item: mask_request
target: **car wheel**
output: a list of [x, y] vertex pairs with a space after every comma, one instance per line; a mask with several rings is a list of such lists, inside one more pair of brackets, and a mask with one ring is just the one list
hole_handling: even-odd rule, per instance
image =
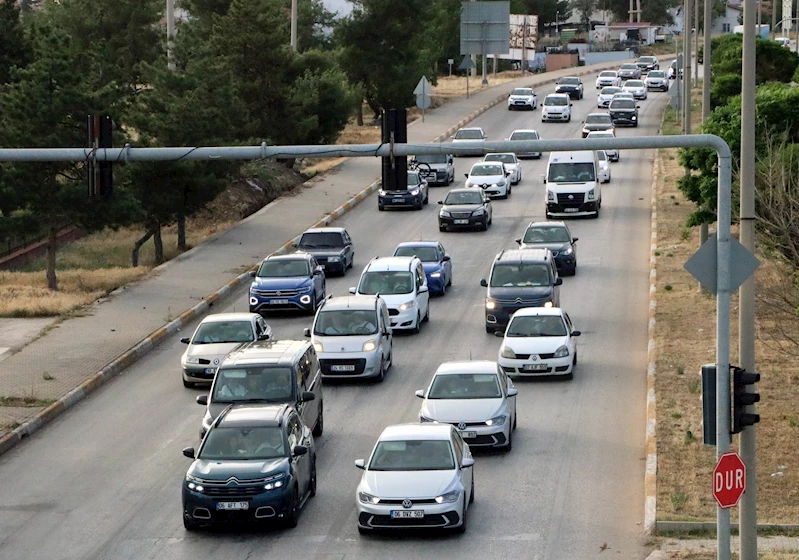
[[384, 211], [385, 209], [386, 208], [382, 205], [378, 205], [378, 210], [380, 211]]
[[446, 285], [447, 287], [451, 287], [452, 285], [452, 277], [451, 274]]
[[568, 116], [570, 117], [568, 117], [566, 122], [568, 122], [566, 123], [570, 122], [571, 118], [571, 115]]
[[496, 330], [493, 326], [487, 325], [485, 327], [487, 333], [491, 334], [495, 334], [494, 333]]
[[507, 453], [511, 451], [512, 449], [512, 430], [510, 430], [508, 434], [508, 438], [507, 443], [503, 448], [503, 451]]
[[[429, 302], [428, 304], [425, 316], [423, 317], [422, 322], [429, 322], [430, 315], [430, 311]], [[442, 292], [442, 296], [443, 294], [445, 292]]]
[[488, 227], [488, 222], [485, 222], [481, 225], [480, 230], [483, 231], [487, 231]]
[[190, 531], [195, 531], [199, 528], [199, 524], [195, 521], [193, 519], [189, 518], [184, 514], [183, 518], [183, 522], [185, 530]]
[[466, 531], [467, 521], [467, 517], [466, 508], [465, 505], [462, 514], [462, 520], [461, 525], [455, 528], [455, 533], [460, 534], [464, 534]]
[[309, 484], [309, 496], [312, 497], [316, 495], [317, 491], [317, 475], [316, 460], [316, 456], [313, 459]]
[[193, 388], [197, 385], [193, 382], [190, 382], [183, 379], [183, 386], [186, 388]]
[[386, 367], [386, 371], [388, 371], [393, 365], [393, 343], [392, 341], [392, 345], [390, 348], [389, 355]]
[[573, 380], [574, 376], [574, 375], [573, 371], [564, 376], [566, 380]]
[[573, 367], [577, 365], [578, 361], [577, 352], [575, 352], [573, 359]]
[[474, 488], [475, 490], [474, 479], [474, 475], [472, 476], [471, 485], [471, 489], [470, 493], [469, 504], [473, 503], [475, 499], [475, 493]]
[[427, 205], [429, 202], [429, 190], [425, 195], [425, 197], [423, 203], [423, 204]]
[[447, 232], [448, 228], [447, 227], [443, 225], [439, 225], [439, 231], [442, 232]]
[[317, 421], [312, 433], [314, 437], [319, 437], [323, 434], [324, 428], [324, 419], [323, 414], [324, 410], [323, 406], [323, 402], [320, 402], [319, 408], [319, 412]]
[[310, 315], [314, 315], [317, 309], [319, 302], [316, 297], [315, 292], [313, 296], [312, 295], [312, 300], [308, 310], [307, 310]]
[[375, 383], [381, 383], [384, 381], [385, 377], [385, 367], [382, 360], [381, 356], [381, 360], [379, 368], [380, 368], [378, 375], [371, 380]]
[[420, 331], [421, 318], [419, 313], [417, 311], [417, 318], [414, 327], [410, 331], [414, 334], [418, 334]]
[[288, 528], [293, 528], [297, 527], [298, 523], [299, 515], [299, 497], [297, 488], [295, 487], [294, 489], [289, 511], [285, 518], [285, 523]]

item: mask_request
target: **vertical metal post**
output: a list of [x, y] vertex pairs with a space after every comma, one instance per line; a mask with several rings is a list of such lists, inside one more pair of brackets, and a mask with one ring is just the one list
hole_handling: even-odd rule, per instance
[[691, 0], [684, 0], [684, 25], [683, 38], [684, 42], [683, 71], [683, 84], [684, 88], [683, 109], [683, 129], [685, 134], [690, 134], [691, 127], [690, 123], [691, 117], [691, 31], [692, 24], [691, 19]]
[[166, 5], [167, 33], [167, 49], [168, 69], [171, 71], [176, 71], [176, 66], [174, 60], [174, 53], [173, 55], [174, 44], [173, 40], [175, 35], [175, 27], [174, 0], [167, 0]]
[[[694, 24], [695, 28], [694, 41], [694, 68], [693, 87], [697, 87], [698, 83], [699, 65], [698, 59], [699, 41], [699, 6], [700, 0], [694, 0]], [[708, 2], [708, 0], [703, 1]]]
[[[703, 45], [703, 75], [702, 96], [703, 100], [702, 105], [702, 122], [704, 123], [710, 115], [710, 92], [711, 70], [711, 39], [712, 17], [712, 0], [704, 0], [704, 22], [703, 26], [704, 30]], [[707, 233], [705, 227], [705, 234]]]
[[294, 52], [298, 52], [297, 26], [298, 12], [298, 0], [291, 0], [291, 16], [290, 39], [290, 43], [291, 47]]

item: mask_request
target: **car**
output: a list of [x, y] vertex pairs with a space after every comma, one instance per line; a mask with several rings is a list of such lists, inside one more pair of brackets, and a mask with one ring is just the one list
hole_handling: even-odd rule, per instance
[[600, 92], [597, 97], [597, 108], [606, 108], [608, 107], [613, 96], [618, 93], [622, 92], [622, 87], [610, 86], [608, 87], [604, 87]]
[[621, 78], [619, 76], [617, 71], [602, 71], [596, 80], [596, 89], [601, 89], [608, 86], [615, 87], [620, 87], [622, 82]]
[[619, 77], [624, 80], [629, 79], [640, 79], [642, 74], [640, 69], [637, 64], [631, 63], [627, 63], [621, 65], [618, 71]]
[[417, 423], [388, 426], [382, 431], [368, 460], [359, 459], [355, 461], [356, 467], [364, 471], [355, 495], [358, 533], [367, 534], [374, 530], [431, 528], [450, 529], [463, 534], [466, 529], [466, 517], [470, 503], [474, 501], [473, 457], [469, 447], [452, 424]]
[[666, 72], [662, 70], [654, 70], [649, 73], [644, 81], [647, 89], [655, 89], [664, 91], [668, 91], [669, 87], [669, 81]]
[[634, 99], [614, 98], [609, 107], [609, 113], [615, 125], [620, 125], [638, 127], [638, 110], [639, 106]]
[[442, 206], [439, 212], [439, 230], [445, 232], [452, 228], [461, 228], [476, 227], [485, 232], [492, 223], [492, 210], [491, 201], [484, 191], [471, 188], [463, 188], [450, 190], [444, 200], [437, 203]]
[[429, 200], [429, 196], [428, 183], [418, 170], [407, 170], [407, 189], [403, 190], [385, 190], [381, 188], [378, 192], [378, 210], [383, 211], [387, 208], [412, 208], [420, 211]]
[[312, 327], [305, 329], [304, 333], [311, 341], [317, 353], [323, 380], [328, 381], [343, 379], [368, 379], [377, 382], [382, 382], [393, 361], [393, 336], [388, 308], [384, 299], [378, 295], [362, 295], [358, 296], [329, 297], [322, 305], [316, 315]]
[[297, 252], [305, 253], [313, 255], [319, 265], [323, 267], [326, 275], [338, 274], [345, 275], [347, 269], [353, 267], [355, 251], [353, 242], [345, 227], [323, 227], [306, 230], [300, 237], [296, 245]]
[[613, 99], [622, 98], [630, 99], [634, 100], [635, 98], [634, 94], [631, 92], [622, 90], [622, 91], [614, 94], [611, 99], [612, 103]]
[[[676, 59], [671, 62], [667, 71], [668, 77], [670, 79], [677, 79], [677, 68], [678, 62]], [[679, 75], [682, 79], [683, 74], [683, 70], [682, 66], [679, 70]]]
[[470, 127], [468, 128], [461, 128], [457, 130], [452, 140], [453, 147], [457, 147], [459, 149], [453, 154], [456, 156], [482, 155], [483, 151], [463, 149], [468, 147], [476, 142], [481, 142], [486, 140], [487, 136], [481, 127]]
[[647, 87], [643, 80], [633, 80], [631, 79], [626, 82], [623, 87], [623, 91], [630, 92], [636, 100], [643, 100], [647, 99]]
[[500, 448], [507, 452], [512, 450], [512, 433], [517, 427], [516, 398], [518, 392], [512, 382], [494, 361], [462, 361], [441, 363], [427, 388], [416, 391], [416, 396], [424, 400], [418, 415], [420, 422], [434, 422], [451, 424], [457, 428], [462, 438], [471, 447], [491, 447]]
[[249, 273], [254, 279], [249, 290], [249, 312], [254, 313], [266, 314], [273, 311], [299, 310], [313, 315], [326, 296], [326, 282], [324, 269], [310, 253], [294, 253], [286, 255], [271, 255], [264, 259], [256, 271]]
[[375, 257], [364, 268], [357, 287], [351, 287], [349, 291], [354, 295], [380, 295], [386, 302], [390, 317], [390, 327], [394, 330], [408, 330], [417, 335], [420, 331], [421, 323], [429, 321], [429, 288], [421, 260], [417, 257], [395, 257]]
[[601, 183], [609, 183], [611, 180], [611, 175], [610, 160], [607, 154], [607, 150], [597, 150], [597, 160], [599, 164], [597, 174], [599, 179]]
[[572, 104], [570, 100], [570, 96], [566, 94], [549, 94], [546, 97], [542, 106], [541, 116], [542, 122], [559, 121], [566, 122], [570, 122], [571, 116], [571, 110]]
[[199, 383], [212, 383], [218, 366], [228, 353], [241, 344], [256, 340], [269, 340], [272, 336], [272, 329], [258, 313], [215, 313], [205, 317], [197, 327], [191, 337], [180, 338], [180, 342], [189, 345], [181, 357], [183, 385], [189, 389]]
[[556, 82], [555, 93], [559, 93], [568, 94], [570, 98], [577, 99], [582, 99], [584, 94], [584, 87], [582, 81], [579, 77], [563, 77]]
[[[589, 216], [595, 219], [599, 217], [602, 204], [602, 190], [598, 175], [598, 162], [595, 150], [581, 150], [577, 151], [558, 151], [550, 153], [546, 174], [541, 177], [545, 186], [545, 218]], [[590, 132], [588, 138], [592, 135], [609, 133], [609, 131]]]
[[450, 154], [432, 154], [430, 155], [421, 155], [413, 157], [413, 163], [420, 174], [427, 182], [428, 186], [441, 185], [450, 185], [455, 179], [454, 157]]
[[637, 59], [636, 64], [641, 70], [642, 73], [647, 73], [653, 70], [659, 70], [660, 66], [657, 58], [653, 56], [642, 56]]
[[282, 404], [262, 406], [239, 405], [226, 408], [210, 428], [196, 452], [193, 447], [183, 448], [183, 455], [194, 460], [186, 473], [182, 486], [182, 515], [185, 529], [191, 532], [203, 525], [232, 524], [246, 522], [259, 522], [271, 525], [278, 523], [292, 528], [297, 526], [300, 512], [307, 500], [315, 495], [317, 489], [316, 448], [312, 434], [292, 405]]
[[453, 272], [451, 259], [440, 242], [436, 241], [401, 242], [395, 250], [394, 256], [416, 256], [421, 260], [427, 280], [431, 295], [445, 295], [447, 288], [452, 286]]
[[582, 137], [585, 138], [591, 131], [608, 130], [614, 130], [614, 125], [608, 113], [589, 113], [583, 122], [582, 133]]
[[[585, 138], [599, 138], [616, 137], [615, 130], [599, 131], [593, 131], [588, 134]], [[605, 149], [604, 151], [609, 161], [614, 162], [618, 162], [620, 157], [620, 152], [616, 149]]]
[[569, 228], [564, 221], [535, 221], [528, 224], [523, 236], [515, 240], [521, 249], [549, 249], [553, 256], [559, 275], [575, 275], [577, 266], [577, 237], [573, 237]]
[[560, 288], [562, 280], [558, 273], [552, 253], [547, 249], [502, 250], [495, 258], [488, 280], [482, 279], [479, 285], [488, 288], [485, 300], [485, 324], [486, 332], [492, 333], [505, 328], [514, 312], [523, 307], [542, 307], [548, 305], [558, 307], [560, 303]]
[[507, 105], [508, 103], [508, 110], [521, 109], [526, 109], [535, 110], [537, 107], [537, 96], [532, 88], [515, 88], [509, 95]]
[[510, 183], [513, 185], [520, 183], [522, 179], [522, 171], [520, 162], [515, 153], [493, 153], [485, 155], [483, 162], [500, 162], [504, 164], [505, 168], [511, 172], [510, 179]]
[[510, 178], [512, 172], [506, 168], [502, 162], [479, 162], [474, 164], [468, 174], [464, 174], [466, 178], [465, 188], [471, 188], [478, 187], [482, 189], [488, 197], [507, 198], [511, 195], [512, 188]]
[[576, 338], [580, 336], [580, 331], [575, 330], [568, 315], [559, 307], [529, 307], [515, 311], [504, 333], [503, 341], [498, 354], [498, 363], [505, 373], [512, 378], [532, 376], [555, 375], [573, 379], [574, 369], [578, 361]]
[[776, 41], [782, 46], [786, 48], [790, 48], [791, 39], [787, 37], [775, 37], [774, 40]]
[[[535, 140], [539, 140], [540, 136], [537, 130], [531, 129], [519, 129], [513, 131], [507, 140], [512, 141]], [[521, 152], [517, 151], [516, 156], [520, 159], [529, 157], [538, 159], [542, 157], [542, 152]]]

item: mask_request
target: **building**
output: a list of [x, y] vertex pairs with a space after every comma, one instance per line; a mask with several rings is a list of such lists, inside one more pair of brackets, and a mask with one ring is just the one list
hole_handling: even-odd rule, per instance
[[[727, 3], [725, 16], [714, 18], [711, 28], [711, 35], [718, 35], [728, 33], [732, 33], [735, 26], [739, 24], [739, 19], [742, 15], [743, 8], [742, 4], [732, 3]], [[682, 6], [669, 10], [674, 20], [674, 24], [666, 28], [677, 34], [681, 34], [684, 28], [683, 7]]]
[[603, 42], [630, 41], [639, 41], [643, 44], [652, 44], [655, 42], [657, 33], [660, 26], [654, 25], [648, 22], [616, 22], [606, 25], [597, 25], [592, 32], [592, 41]]

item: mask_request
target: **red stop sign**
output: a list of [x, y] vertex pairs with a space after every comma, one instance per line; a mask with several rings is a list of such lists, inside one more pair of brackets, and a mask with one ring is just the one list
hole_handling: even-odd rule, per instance
[[736, 506], [745, 490], [745, 477], [746, 469], [745, 465], [737, 453], [729, 452], [721, 456], [713, 472], [713, 494], [718, 503], [721, 508], [730, 508]]

